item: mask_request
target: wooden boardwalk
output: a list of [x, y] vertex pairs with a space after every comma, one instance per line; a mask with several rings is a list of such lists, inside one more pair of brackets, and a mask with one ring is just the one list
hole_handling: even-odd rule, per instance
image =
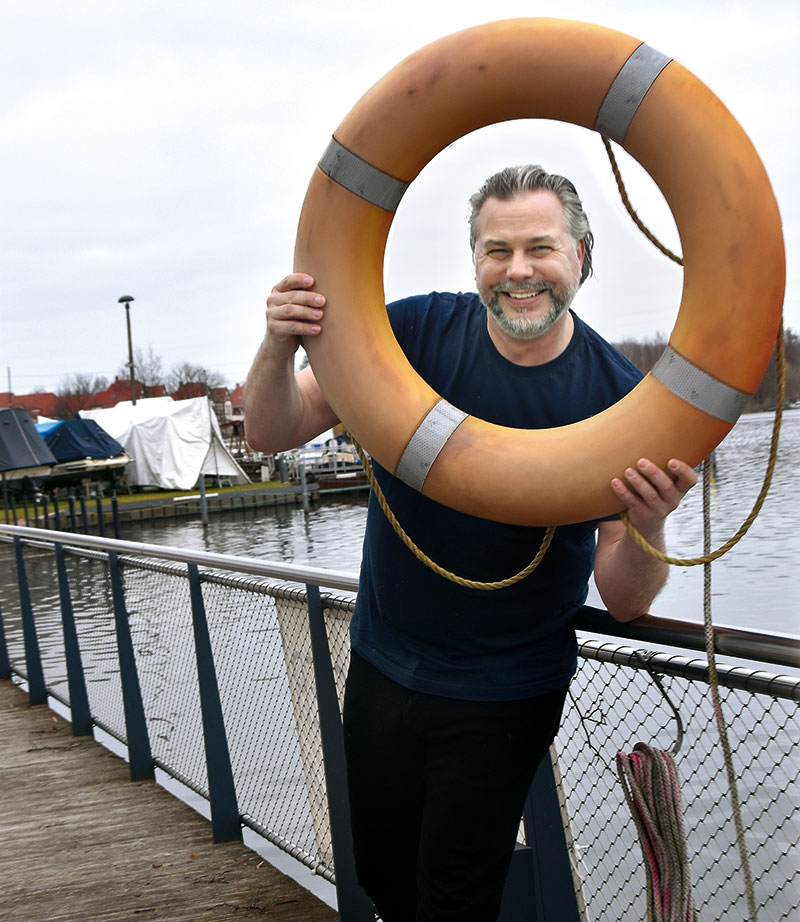
[[29, 707], [27, 696], [8, 680], [1, 680], [0, 695], [0, 919], [21, 922], [245, 922], [279, 920], [286, 922], [336, 922], [339, 914], [293, 880], [286, 877], [241, 843], [213, 843], [210, 822], [154, 782], [130, 782], [126, 763], [89, 738], [72, 738], [70, 725], [44, 706]]

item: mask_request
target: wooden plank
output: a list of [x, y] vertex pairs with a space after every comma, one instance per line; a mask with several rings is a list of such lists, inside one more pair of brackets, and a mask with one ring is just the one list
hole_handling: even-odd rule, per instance
[[44, 706], [29, 707], [26, 695], [7, 680], [0, 681], [0, 866], [2, 870], [1, 918], [23, 922], [137, 922], [147, 918], [157, 922], [247, 922], [273, 919], [288, 922], [334, 922], [339, 915], [292, 879], [286, 877], [241, 843], [213, 843], [210, 823], [154, 782], [129, 782], [126, 763], [89, 738], [72, 738], [70, 725]]

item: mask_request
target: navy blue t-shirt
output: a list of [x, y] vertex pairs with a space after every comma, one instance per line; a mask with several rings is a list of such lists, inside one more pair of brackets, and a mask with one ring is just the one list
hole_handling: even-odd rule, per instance
[[[566, 685], [576, 669], [576, 640], [571, 624], [585, 597], [594, 560], [596, 521], [559, 527], [542, 564], [528, 577], [511, 587], [492, 591], [463, 588], [434, 573], [404, 547], [372, 494], [369, 503], [359, 592], [351, 627], [352, 648], [393, 680], [413, 690], [450, 697], [477, 700], [512, 700], [540, 694]], [[499, 354], [488, 333], [485, 309], [476, 294], [433, 293], [393, 303], [388, 308], [393, 330], [412, 366], [441, 396], [463, 411], [493, 423], [518, 428], [548, 428], [573, 423], [602, 411], [625, 395], [642, 378], [637, 369], [576, 316], [573, 338], [564, 353], [545, 365], [519, 366]], [[375, 464], [376, 475], [395, 515], [415, 543], [442, 567], [473, 580], [492, 581], [511, 576], [529, 563], [540, 545], [544, 529], [497, 523], [452, 510], [422, 495]], [[487, 480], [498, 473], [486, 470]]]

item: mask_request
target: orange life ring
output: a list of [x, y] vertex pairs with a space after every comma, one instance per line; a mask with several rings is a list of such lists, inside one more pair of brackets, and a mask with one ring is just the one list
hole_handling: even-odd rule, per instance
[[[314, 373], [330, 405], [362, 445], [387, 469], [395, 473], [411, 441], [444, 408], [444, 435], [436, 449], [411, 459], [428, 473], [416, 486], [437, 502], [474, 515], [514, 524], [549, 525], [592, 519], [621, 510], [608, 482], [643, 455], [662, 465], [673, 456], [696, 465], [725, 437], [768, 364], [780, 318], [786, 276], [780, 215], [765, 170], [748, 137], [714, 94], [686, 69], [626, 34], [593, 25], [553, 19], [517, 19], [480, 26], [440, 39], [407, 58], [370, 89], [345, 118], [310, 183], [296, 235], [295, 268], [313, 275], [328, 301], [323, 333], [305, 343]], [[470, 417], [448, 421], [449, 407], [411, 368], [393, 336], [386, 314], [382, 270], [386, 240], [399, 195], [436, 154], [459, 137], [488, 124], [523, 117], [566, 121], [612, 136], [649, 172], [671, 206], [684, 252], [684, 292], [666, 359], [629, 394], [603, 413], [574, 425], [544, 430], [513, 430]]]

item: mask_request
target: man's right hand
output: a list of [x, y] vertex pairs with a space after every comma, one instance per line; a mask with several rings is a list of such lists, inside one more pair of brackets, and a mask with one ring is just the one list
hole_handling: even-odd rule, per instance
[[267, 343], [269, 350], [273, 355], [287, 357], [295, 353], [300, 344], [299, 336], [317, 336], [322, 330], [320, 323], [326, 299], [323, 295], [313, 290], [314, 278], [304, 273], [292, 273], [274, 286], [267, 300]]

